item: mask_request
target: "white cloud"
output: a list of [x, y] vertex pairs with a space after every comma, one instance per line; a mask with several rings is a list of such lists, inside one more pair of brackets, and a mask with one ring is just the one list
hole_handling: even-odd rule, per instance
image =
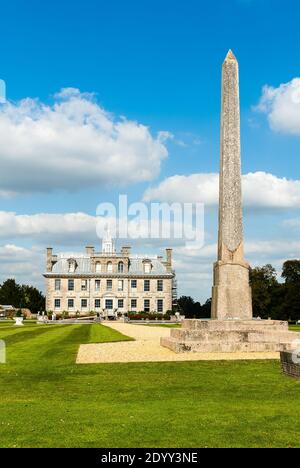
[[[174, 266], [177, 274], [179, 295], [190, 295], [203, 302], [211, 296], [211, 290], [213, 282], [213, 264], [216, 260], [217, 256], [217, 243], [210, 243], [199, 249], [185, 246], [175, 248], [174, 253]], [[252, 267], [261, 266], [270, 263], [274, 266], [280, 278], [283, 263], [288, 259], [300, 258], [300, 241], [290, 239], [288, 240], [256, 240], [252, 239], [245, 242], [245, 257]]]
[[150, 180], [159, 174], [161, 161], [169, 155], [164, 142], [171, 136], [168, 132], [161, 132], [154, 138], [147, 127], [136, 122], [122, 118], [116, 119], [99, 105], [92, 94], [82, 93], [77, 89], [67, 88], [56, 94], [52, 105], [47, 105], [36, 99], [24, 99], [16, 103], [8, 102], [0, 107], [0, 159], [1, 163], [0, 182], [2, 196], [18, 193], [51, 191], [57, 189], [73, 191], [91, 186], [100, 186], [114, 184], [123, 185]]
[[34, 239], [39, 243], [51, 242], [52, 243], [58, 242], [64, 245], [75, 242], [88, 242], [95, 239], [96, 235], [96, 217], [83, 213], [77, 213], [55, 214], [43, 213], [28, 215], [18, 215], [13, 212], [0, 211], [0, 238], [4, 239], [11, 238], [29, 238]]
[[0, 246], [0, 283], [9, 278], [14, 278], [19, 283], [34, 285], [40, 289], [43, 289], [44, 283], [42, 275], [44, 269], [45, 257], [44, 253], [34, 247], [32, 248], [26, 248], [11, 244]]
[[267, 114], [269, 124], [272, 130], [279, 132], [296, 135], [300, 134], [300, 78], [295, 78], [288, 83], [282, 84], [277, 88], [266, 85], [263, 89], [261, 98], [259, 104], [253, 109]]
[[[242, 176], [244, 206], [249, 208], [264, 209], [275, 209], [296, 208], [300, 208], [300, 180], [291, 180], [284, 178], [280, 178], [269, 173], [261, 172], [256, 172], [247, 174]], [[201, 202], [209, 207], [218, 205], [218, 174], [214, 173], [199, 173], [186, 176], [175, 175], [164, 180], [158, 186], [150, 188], [144, 193], [144, 200], [148, 201], [155, 200], [172, 203], [173, 202]]]

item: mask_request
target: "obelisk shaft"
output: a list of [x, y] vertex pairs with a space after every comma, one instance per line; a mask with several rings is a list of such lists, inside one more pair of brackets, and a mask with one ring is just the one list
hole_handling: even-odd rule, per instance
[[216, 319], [252, 319], [252, 311], [251, 290], [249, 284], [249, 265], [244, 261], [241, 174], [240, 118], [239, 85], [239, 73], [238, 62], [230, 50], [224, 62], [222, 70], [222, 100], [221, 123], [221, 146], [219, 192], [219, 219], [218, 242], [218, 260], [214, 266], [214, 280], [212, 306], [212, 317]]
[[241, 188], [240, 126], [239, 80], [238, 63], [230, 50], [223, 65], [222, 72], [222, 100], [221, 123], [221, 152], [220, 171], [219, 194], [219, 225], [218, 260], [225, 260], [230, 259], [230, 253], [234, 253], [243, 242], [243, 228], [242, 211]]

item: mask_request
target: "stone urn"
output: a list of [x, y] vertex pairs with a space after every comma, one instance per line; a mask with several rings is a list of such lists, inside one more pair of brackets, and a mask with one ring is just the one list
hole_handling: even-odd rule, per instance
[[23, 317], [16, 317], [14, 318], [15, 322], [15, 326], [24, 326], [23, 319], [24, 321]]

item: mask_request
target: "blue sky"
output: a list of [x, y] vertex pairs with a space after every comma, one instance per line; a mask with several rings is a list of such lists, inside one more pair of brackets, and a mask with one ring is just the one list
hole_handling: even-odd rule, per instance
[[[60, 225], [56, 236], [39, 214], [67, 214], [81, 212], [93, 217], [100, 201], [116, 201], [118, 193], [128, 193], [130, 201], [140, 201], [150, 186], [154, 199], [174, 201], [168, 190], [169, 177], [207, 174], [207, 181], [211, 181], [219, 166], [220, 91], [221, 65], [229, 48], [233, 49], [240, 66], [242, 149], [243, 174], [262, 173], [246, 183], [245, 233], [249, 259], [252, 264], [274, 263], [278, 270], [283, 259], [299, 256], [300, 245], [298, 220], [300, 203], [299, 172], [300, 104], [290, 99], [291, 93], [298, 88], [300, 55], [299, 44], [299, 2], [290, 0], [231, 0], [211, 2], [197, 0], [81, 1], [53, 0], [49, 2], [12, 0], [2, 4], [0, 22], [1, 52], [0, 78], [5, 80], [10, 110], [1, 106], [2, 117], [10, 120], [8, 129], [3, 125], [4, 143], [0, 152], [0, 203], [2, 234], [0, 241], [0, 280], [10, 276], [42, 286], [42, 251], [49, 243], [59, 250], [84, 248], [84, 234], [78, 234], [78, 221], [62, 217], [55, 220]], [[94, 93], [93, 97], [74, 93], [64, 103], [76, 97], [78, 103], [87, 106], [90, 101], [106, 112], [107, 123], [130, 121], [135, 132], [140, 124], [149, 127], [149, 135], [138, 136], [139, 142], [130, 140], [130, 151], [120, 155], [125, 160], [134, 148], [136, 160], [132, 168], [137, 175], [134, 179], [124, 170], [125, 185], [121, 183], [122, 170], [118, 176], [111, 176], [104, 164], [112, 164], [106, 153], [101, 156], [93, 179], [87, 174], [93, 171], [94, 141], [84, 140], [79, 154], [65, 131], [61, 136], [65, 144], [56, 143], [45, 149], [40, 139], [43, 123], [40, 119], [41, 106], [59, 104], [64, 98], [53, 95], [66, 88], [73, 88], [85, 93]], [[190, 179], [178, 178], [178, 193], [187, 192], [186, 199], [194, 201], [193, 196], [206, 204], [206, 244], [202, 250], [187, 253], [181, 245], [175, 252], [175, 265], [178, 271], [180, 293], [191, 294], [203, 301], [210, 295], [212, 261], [215, 257], [216, 221], [216, 206], [207, 199], [209, 188], [193, 187]], [[25, 114], [40, 124], [38, 136], [33, 126], [28, 128], [28, 138], [16, 131], [19, 121]], [[38, 109], [20, 106], [20, 101], [26, 98], [38, 98]], [[100, 243], [91, 229], [87, 228], [87, 242]], [[159, 132], [168, 132], [172, 137], [158, 144]], [[156, 249], [146, 242], [136, 246], [137, 250]], [[147, 170], [147, 175], [139, 182], [139, 172]], [[72, 151], [76, 151], [76, 169], [73, 165]], [[51, 165], [53, 154], [57, 150], [57, 159]], [[149, 161], [156, 150], [153, 166]], [[160, 184], [166, 181], [166, 188], [162, 191]], [[143, 141], [150, 146], [144, 152]], [[39, 180], [45, 188], [39, 190]], [[57, 184], [60, 177], [65, 183]]]

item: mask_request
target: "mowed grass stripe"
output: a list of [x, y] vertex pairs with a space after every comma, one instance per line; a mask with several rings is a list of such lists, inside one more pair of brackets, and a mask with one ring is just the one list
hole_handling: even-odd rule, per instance
[[67, 325], [62, 325], [60, 326], [52, 326], [46, 327], [48, 326], [25, 327], [21, 327], [17, 328], [17, 327], [13, 330], [5, 330], [4, 334], [0, 329], [0, 339], [4, 339], [8, 345], [15, 345], [24, 341], [29, 340], [33, 340], [41, 335], [48, 334], [52, 333], [56, 331], [60, 328], [60, 329], [69, 326]]
[[[68, 330], [69, 325], [64, 325], [60, 326], [54, 326], [46, 327], [42, 326], [35, 329], [26, 330], [17, 332], [14, 334], [4, 338], [6, 345], [7, 359], [7, 363], [16, 366], [24, 366], [25, 363], [29, 366], [23, 370], [29, 371], [31, 367], [31, 363], [35, 362], [41, 359], [45, 349], [52, 349], [57, 341], [63, 342]], [[45, 366], [45, 362], [40, 362], [41, 366]], [[48, 362], [47, 365], [52, 364]], [[1, 365], [0, 372], [2, 369]]]
[[54, 343], [51, 343], [51, 349], [48, 345], [46, 349], [42, 354], [41, 357], [44, 360], [48, 360], [55, 361], [59, 365], [64, 365], [68, 363], [75, 363], [76, 357], [80, 344], [89, 342], [90, 332], [90, 328], [94, 325], [72, 325], [74, 326], [69, 326], [69, 330], [64, 331], [55, 341]]

